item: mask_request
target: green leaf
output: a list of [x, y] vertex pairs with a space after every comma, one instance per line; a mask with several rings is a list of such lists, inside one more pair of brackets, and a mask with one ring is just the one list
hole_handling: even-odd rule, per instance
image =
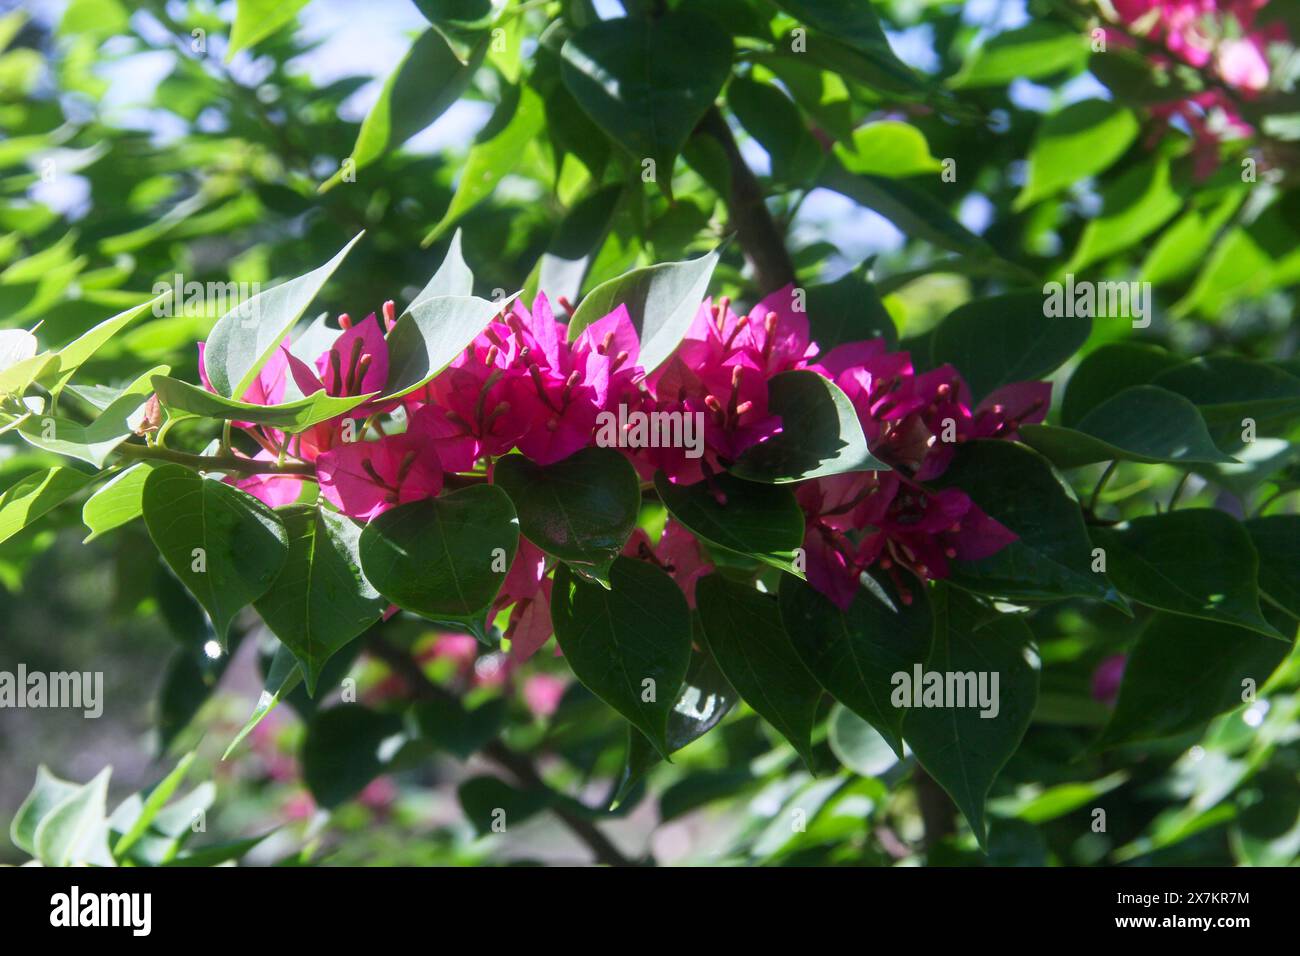
[[414, 706], [414, 714], [420, 729], [421, 736], [439, 748], [453, 754], [463, 761], [468, 760], [497, 736], [505, 720], [508, 705], [506, 699], [498, 697], [489, 699], [472, 708], [464, 706], [460, 700], [450, 694], [444, 697], [421, 701]]
[[578, 301], [589, 272], [609, 230], [625, 186], [610, 185], [596, 191], [580, 200], [570, 208], [557, 226], [535, 270], [535, 283], [528, 284], [526, 298], [531, 302], [539, 288], [555, 302], [562, 296], [571, 301]]
[[697, 314], [718, 260], [718, 252], [712, 252], [697, 259], [674, 263], [663, 263], [633, 270], [596, 286], [582, 300], [568, 324], [568, 337], [571, 342], [589, 325], [625, 304], [640, 338], [640, 364], [649, 374], [670, 357], [680, 343]]
[[237, 0], [235, 21], [231, 33], [230, 42], [225, 61], [230, 63], [236, 53], [259, 42], [289, 23], [306, 4], [307, 0]]
[[491, 195], [500, 180], [512, 171], [525, 154], [527, 146], [538, 136], [544, 125], [544, 106], [541, 97], [529, 86], [511, 88], [503, 98], [497, 112], [471, 148], [461, 170], [455, 192], [443, 217], [423, 238], [423, 247], [432, 244], [479, 202]]
[[1132, 386], [1149, 384], [1162, 370], [1181, 364], [1181, 359], [1159, 347], [1131, 342], [1114, 342], [1105, 344], [1088, 354], [1075, 369], [1066, 386], [1061, 408], [1061, 422], [1068, 427], [1075, 427], [1092, 410], [1119, 392]]
[[651, 158], [655, 163], [655, 176], [664, 192], [670, 192], [673, 164], [693, 129], [715, 100], [730, 72], [732, 49], [730, 36], [706, 19], [684, 12], [673, 12], [654, 19], [622, 18], [594, 22], [567, 39], [562, 49], [561, 77], [565, 86], [589, 117], [638, 162]]
[[68, 467], [57, 466], [30, 474], [16, 482], [0, 494], [0, 542], [7, 540], [93, 481], [95, 477]]
[[400, 714], [380, 713], [356, 704], [344, 704], [317, 712], [308, 725], [301, 753], [303, 779], [318, 804], [326, 809], [333, 809], [353, 798], [386, 769], [392, 755], [390, 741], [402, 735], [403, 721]]
[[843, 611], [809, 584], [783, 579], [779, 592], [780, 612], [785, 631], [804, 665], [831, 695], [877, 729], [901, 760], [903, 754], [902, 735], [904, 711], [890, 704], [893, 674], [912, 671], [913, 665], [925, 663], [930, 651], [934, 619], [925, 587], [914, 590], [909, 603], [903, 603], [895, 587], [881, 578], [868, 576], [849, 609]]
[[1225, 355], [1200, 357], [1160, 372], [1152, 379], [1152, 383], [1181, 395], [1195, 404], [1214, 431], [1220, 429], [1240, 435], [1244, 418], [1254, 418], [1260, 429], [1283, 428], [1300, 418], [1300, 379], [1274, 366], [1236, 356]]
[[327, 659], [378, 620], [388, 604], [361, 573], [358, 549], [361, 528], [345, 515], [315, 506], [290, 506], [277, 512], [288, 534], [288, 557], [270, 589], [253, 603], [271, 631], [293, 652], [301, 666], [309, 694], [315, 695], [316, 681]]
[[313, 271], [254, 296], [221, 317], [214, 326], [206, 342], [203, 362], [208, 378], [216, 392], [225, 397], [242, 397], [266, 361], [281, 343], [362, 234], [358, 234], [331, 260]]
[[1289, 645], [1244, 628], [1158, 612], [1151, 618], [1128, 658], [1115, 710], [1098, 743], [1098, 747], [1174, 736], [1197, 728], [1213, 716], [1242, 705], [1247, 687], [1261, 687], [1289, 652]]
[[173, 770], [151, 790], [134, 819], [129, 829], [120, 836], [112, 851], [115, 858], [121, 859], [134, 844], [144, 835], [155, 818], [177, 790], [193, 763], [196, 755], [192, 750], [184, 756]]
[[1300, 618], [1300, 515], [1281, 514], [1255, 518], [1244, 523], [1258, 556], [1258, 582], [1261, 593], [1294, 617]]
[[[674, 753], [703, 736], [719, 724], [739, 699], [737, 694], [718, 668], [710, 653], [698, 650], [693, 652], [681, 691], [668, 719], [666, 738], [668, 752]], [[660, 757], [644, 734], [628, 725], [628, 752], [619, 789], [612, 804], [616, 807], [628, 798], [634, 788], [659, 761]]]
[[575, 566], [574, 570], [603, 582], [608, 580], [608, 569], [635, 528], [641, 501], [640, 484], [634, 467], [623, 454], [612, 448], [593, 447], [578, 451], [564, 460], [540, 467], [521, 455], [504, 456], [496, 463], [492, 481], [509, 495], [518, 513], [520, 532], [542, 550]]
[[1102, 573], [1092, 571], [1092, 548], [1078, 503], [1067, 484], [1041, 455], [1020, 444], [1004, 441], [981, 440], [962, 443], [945, 473], [934, 483], [940, 487], [956, 487], [968, 493], [976, 505], [1020, 538], [990, 557], [973, 562], [954, 562], [952, 581], [962, 587], [997, 596], [1015, 599], [1038, 600], [1074, 596], [1095, 598], [1124, 607]]
[[869, 261], [850, 271], [835, 282], [808, 287], [806, 301], [811, 336], [824, 354], [840, 344], [878, 337], [892, 347], [897, 345], [898, 335], [893, 320], [884, 306], [876, 285], [867, 277], [870, 266]]
[[204, 478], [180, 465], [164, 464], [149, 472], [142, 493], [144, 519], [151, 537], [171, 569], [209, 614], [218, 637], [224, 643], [236, 613], [268, 590], [285, 563], [288, 545], [285, 527], [275, 513], [251, 495], [217, 480]]
[[468, 60], [474, 47], [492, 27], [505, 5], [505, 0], [413, 0], [417, 8], [429, 22], [447, 41], [463, 60]]
[[1190, 208], [1158, 237], [1140, 268], [1140, 280], [1160, 285], [1172, 282], [1198, 270], [1205, 261], [1215, 240], [1223, 228], [1241, 206], [1249, 190], [1246, 184], [1239, 184], [1234, 188], [1227, 189], [1219, 196], [1192, 195], [1193, 206], [1201, 198], [1203, 208]]
[[446, 254], [434, 274], [425, 286], [412, 300], [402, 314], [410, 313], [413, 308], [427, 300], [445, 296], [470, 297], [473, 291], [473, 272], [466, 263], [462, 251], [462, 232], [458, 228], [453, 235]]
[[469, 346], [505, 304], [466, 295], [437, 295], [426, 297], [421, 295], [398, 320], [388, 337], [390, 367], [388, 389], [383, 401], [404, 396], [421, 388]]
[[1139, 125], [1133, 112], [1115, 103], [1103, 100], [1089, 99], [1070, 104], [1045, 119], [1039, 128], [1029, 154], [1027, 181], [1013, 204], [1013, 209], [1018, 212], [1059, 191], [1105, 171], [1126, 152], [1137, 136]]
[[854, 131], [851, 149], [841, 144], [835, 144], [834, 152], [847, 172], [859, 175], [865, 174], [896, 178], [938, 172], [943, 166], [931, 153], [923, 132], [908, 123], [894, 120], [884, 120], [860, 126]]
[[164, 376], [154, 376], [152, 382], [161, 404], [180, 418], [195, 416], [224, 420], [253, 422], [297, 433], [317, 424], [345, 414], [378, 394], [334, 397], [322, 389], [302, 399], [275, 405], [262, 405], [233, 400], [180, 380]]
[[1176, 214], [1182, 205], [1182, 200], [1171, 184], [1170, 170], [1168, 161], [1153, 159], [1126, 171], [1102, 190], [1102, 210], [1100, 215], [1087, 223], [1070, 262], [1062, 269], [1063, 273], [1078, 273], [1090, 265], [1137, 244]]
[[[352, 173], [361, 170], [429, 126], [461, 97], [485, 55], [487, 43], [481, 41], [465, 63], [458, 57], [446, 40], [437, 30], [429, 29], [420, 35], [385, 82], [379, 98], [362, 123], [350, 156]], [[326, 192], [344, 180], [349, 168], [347, 163], [321, 186], [319, 191]]]
[[478, 776], [462, 782], [457, 790], [458, 799], [465, 814], [479, 836], [507, 832], [510, 827], [523, 823], [552, 804], [554, 795], [544, 791], [518, 789], [493, 776]]
[[556, 568], [551, 608], [556, 637], [563, 654], [579, 681], [646, 735], [666, 760], [670, 752], [667, 737], [668, 721], [689, 666], [691, 651], [691, 622], [689, 609], [679, 586], [664, 572], [649, 564], [620, 556], [611, 565], [609, 589], [581, 581], [564, 566]]
[[51, 808], [37, 823], [33, 836], [36, 857], [45, 866], [63, 867], [88, 861], [88, 857], [94, 850], [90, 842], [106, 838], [107, 787], [112, 768], [105, 768], [90, 782], [72, 792]]
[[959, 369], [977, 402], [999, 387], [1016, 382], [1040, 379], [1070, 358], [1086, 341], [1092, 329], [1089, 318], [1045, 317], [1043, 296], [1035, 292], [1006, 294], [970, 301], [955, 309], [936, 327], [931, 336], [931, 368], [949, 362]]
[[861, 776], [879, 777], [898, 764], [900, 757], [876, 728], [840, 703], [835, 703], [827, 722], [828, 729], [827, 742], [837, 759], [846, 767]]
[[119, 445], [130, 437], [143, 415], [142, 408], [147, 400], [147, 395], [134, 393], [124, 395], [112, 403], [88, 425], [66, 419], [47, 416], [28, 418], [18, 426], [17, 433], [30, 444], [51, 452], [87, 462], [101, 469], [106, 459]]
[[1089, 58], [1089, 49], [1085, 35], [1059, 23], [1040, 22], [998, 34], [985, 43], [967, 58], [959, 72], [947, 81], [951, 88], [964, 89], [1006, 85], [1017, 79], [1035, 79], [1059, 72], [1080, 68]]
[[400, 607], [439, 622], [464, 626], [482, 640], [486, 638], [486, 617], [518, 548], [519, 524], [513, 504], [503, 489], [488, 485], [474, 485], [439, 497], [400, 505], [373, 519], [361, 533], [359, 551], [363, 574], [384, 597]]
[[730, 581], [717, 573], [700, 579], [696, 587], [696, 598], [705, 640], [720, 669], [743, 699], [787, 739], [811, 769], [813, 762], [811, 735], [822, 693], [821, 687], [804, 666], [784, 629], [776, 596], [762, 593], [750, 585]]
[[17, 810], [10, 824], [10, 837], [15, 846], [32, 856], [36, 856], [35, 833], [39, 823], [57, 806], [80, 790], [82, 786], [56, 777], [43, 764], [38, 767], [35, 782], [32, 789]]
[[871, 454], [852, 403], [835, 384], [817, 373], [805, 370], [778, 373], [768, 381], [768, 403], [770, 413], [782, 417], [782, 432], [746, 450], [730, 470], [738, 477], [758, 482], [785, 483], [855, 471], [889, 469]]
[[125, 311], [96, 325], [59, 350], [48, 365], [40, 374], [38, 379], [56, 393], [64, 387], [80, 367], [117, 333], [145, 313], [166, 296], [162, 295]]
[[1258, 558], [1246, 528], [1226, 513], [1211, 509], [1187, 509], [1136, 518], [1114, 528], [1092, 528], [1092, 540], [1105, 551], [1107, 574], [1122, 593], [1142, 604], [1168, 612], [1241, 626], [1279, 639], [1283, 636], [1264, 618], [1259, 608], [1257, 578]]
[[120, 472], [95, 492], [83, 505], [82, 518], [84, 524], [91, 533], [83, 540], [83, 544], [126, 524], [141, 516], [143, 508], [142, 499], [144, 484], [148, 476], [158, 465], [150, 461], [141, 461]]
[[[922, 706], [908, 708], [903, 726], [905, 739], [926, 771], [947, 791], [962, 812], [982, 847], [986, 845], [985, 799], [998, 774], [1017, 749], [1029, 725], [1038, 694], [1039, 666], [1028, 627], [1019, 616], [999, 613], [986, 620], [972, 598], [942, 586], [934, 591], [935, 632], [932, 650], [924, 669], [924, 675], [937, 674], [944, 686], [967, 698], [963, 707], [958, 696], [926, 705], [925, 691], [931, 690], [929, 678], [923, 677], [920, 689], [914, 686], [915, 674], [908, 675], [913, 694], [922, 693]], [[993, 702], [988, 709], [969, 699], [981, 678]], [[894, 692], [903, 700], [910, 685], [901, 682]]]
[[[809, 51], [817, 55], [827, 44], [837, 41], [863, 57], [870, 69], [862, 73], [862, 78], [875, 88], [895, 92], [915, 92], [922, 84], [912, 70], [894, 54], [872, 5], [851, 0], [775, 0], [778, 6], [824, 36], [814, 38]], [[834, 72], [847, 72], [837, 68]]]
[[293, 654], [286, 646], [280, 645], [277, 649], [266, 677], [264, 688], [250, 716], [223, 754], [222, 760], [229, 759], [232, 752], [275, 707], [302, 682], [303, 677], [301, 668]]
[[923, 240], [961, 255], [987, 259], [995, 259], [995, 254], [985, 241], [962, 225], [941, 203], [927, 192], [908, 183], [886, 177], [868, 174], [856, 175], [846, 170], [836, 157], [829, 157], [823, 169], [819, 185], [839, 193], [881, 214], [910, 238]]
[[806, 184], [815, 178], [823, 161], [823, 150], [811, 133], [797, 106], [777, 86], [742, 76], [732, 78], [727, 91], [728, 105], [745, 130], [766, 150], [770, 158], [772, 178], [778, 182], [794, 185]]
[[802, 572], [794, 569], [795, 552], [803, 545], [805, 523], [803, 513], [790, 489], [774, 485], [746, 481], [727, 474], [714, 475], [712, 482], [700, 482], [693, 485], [673, 484], [660, 471], [655, 478], [655, 487], [660, 499], [675, 519], [699, 537], [719, 547], [750, 556], [802, 577]]
[[1019, 431], [1023, 441], [1046, 456], [1058, 467], [1067, 468], [1114, 459], [1151, 463], [1230, 463], [1235, 460], [1216, 447], [1196, 406], [1175, 393], [1154, 386], [1140, 385], [1125, 389], [1089, 411], [1075, 428], [1030, 424], [1020, 426]]

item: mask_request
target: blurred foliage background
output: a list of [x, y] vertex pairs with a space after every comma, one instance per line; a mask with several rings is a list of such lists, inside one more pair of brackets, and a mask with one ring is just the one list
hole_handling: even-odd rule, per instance
[[[74, 509], [0, 544], [0, 669], [103, 670], [107, 706], [97, 722], [61, 711], [0, 710], [0, 822], [14, 813], [41, 762], [77, 781], [115, 764], [115, 787], [137, 788], [161, 777], [179, 752], [198, 747], [197, 772], [219, 786], [208, 829], [228, 839], [282, 826], [250, 860], [414, 865], [588, 860], [590, 852], [555, 815], [595, 821], [627, 855], [669, 863], [936, 864], [1293, 864], [1300, 854], [1300, 664], [1293, 655], [1254, 700], [1166, 740], [1093, 751], [1123, 658], [1142, 623], [1101, 607], [1064, 604], [1032, 618], [1045, 668], [1036, 721], [993, 791], [990, 854], [982, 855], [908, 760], [898, 761], [864, 722], [836, 707], [819, 726], [815, 779], [787, 744], [745, 708], [651, 776], [613, 815], [598, 809], [616, 786], [625, 744], [623, 727], [546, 653], [517, 674], [467, 640], [403, 622], [433, 681], [464, 693], [471, 710], [428, 728], [385, 727], [400, 743], [355, 800], [321, 811], [301, 778], [310, 736], [340, 731], [339, 682], [356, 680], [357, 700], [377, 708], [403, 687], [381, 662], [347, 655], [317, 702], [297, 692], [225, 761], [220, 759], [262, 691], [268, 637], [253, 628], [227, 659], [209, 657], [207, 621], [159, 563], [139, 526], [84, 545]], [[444, 255], [453, 222], [443, 221], [468, 165], [490, 185], [455, 218], [481, 294], [541, 284], [571, 298], [632, 266], [688, 257], [713, 248], [739, 226], [727, 140], [697, 130], [670, 172], [672, 200], [594, 126], [558, 81], [557, 12], [574, 24], [624, 14], [617, 2], [511, 2], [503, 40], [436, 111], [426, 82], [414, 100], [393, 94], [393, 123], [352, 181], [336, 180], [386, 82], [430, 35], [417, 3], [328, 0], [280, 5], [294, 19], [226, 60], [235, 3], [74, 0], [0, 5], [0, 325], [31, 328], [54, 347], [182, 273], [189, 280], [269, 283], [314, 268], [363, 227], [368, 233], [321, 300], [332, 310], [364, 315], [386, 299], [409, 300]], [[670, 5], [717, 18], [736, 38], [735, 66], [719, 114], [755, 177], [801, 285], [870, 274], [902, 346], [914, 350], [937, 321], [966, 300], [1075, 273], [1152, 282], [1156, 297], [1150, 328], [1099, 320], [1084, 353], [1128, 337], [1190, 355], [1221, 351], [1299, 366], [1295, 320], [1300, 263], [1295, 54], [1271, 64], [1269, 89], [1238, 104], [1250, 132], [1218, 137], [1150, 109], [1211, 82], [1194, 70], [1153, 71], [1120, 50], [1091, 55], [1080, 41], [1099, 12], [1091, 3], [901, 0], [874, 3], [894, 50], [924, 82], [893, 89], [848, 41], [823, 59], [788, 55], [780, 41], [796, 23], [779, 5], [738, 0], [683, 0]], [[1295, 436], [1277, 433], [1239, 473], [1181, 477], [1173, 468], [1121, 465], [1093, 505], [1114, 517], [1151, 512], [1177, 495], [1241, 515], [1294, 508]], [[196, 348], [217, 314], [148, 318], [95, 357], [99, 381], [120, 381], [155, 363], [195, 381]], [[534, 760], [559, 797], [549, 807], [496, 781], [478, 748], [497, 734]], [[762, 279], [731, 241], [714, 289], [752, 302]], [[0, 441], [0, 488], [47, 459], [9, 437]], [[523, 88], [544, 100], [546, 124], [499, 139]], [[1300, 10], [1277, 2], [1268, 9], [1300, 36]], [[509, 833], [491, 833], [489, 808], [510, 807]], [[1071, 474], [1086, 499], [1101, 467]]]

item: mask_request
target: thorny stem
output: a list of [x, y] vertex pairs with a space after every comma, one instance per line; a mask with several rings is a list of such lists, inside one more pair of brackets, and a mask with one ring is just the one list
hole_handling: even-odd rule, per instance
[[[366, 648], [405, 681], [417, 699], [444, 702], [455, 700], [455, 695], [430, 680], [407, 652], [390, 642], [373, 629], [366, 637]], [[556, 815], [591, 851], [597, 862], [612, 866], [631, 867], [638, 863], [623, 854], [594, 824], [566, 807], [560, 805], [553, 808]], [[519, 784], [526, 789], [545, 792], [548, 788], [532, 761], [525, 755], [513, 751], [497, 738], [482, 748], [482, 754], [514, 776]]]

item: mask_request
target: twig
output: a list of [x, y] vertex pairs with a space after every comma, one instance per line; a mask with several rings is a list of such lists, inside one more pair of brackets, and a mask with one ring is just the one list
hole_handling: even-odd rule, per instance
[[[420, 667], [404, 650], [390, 642], [375, 630], [366, 637], [366, 648], [406, 682], [417, 699], [445, 702], [455, 700], [455, 695], [430, 680]], [[636, 866], [636, 862], [625, 856], [592, 822], [563, 806], [554, 806], [553, 810], [557, 816], [591, 851], [598, 862], [612, 866]], [[482, 748], [482, 754], [509, 772], [525, 789], [547, 791], [548, 787], [529, 758], [506, 747], [498, 738]]]
[[149, 446], [125, 442], [116, 449], [117, 453], [128, 458], [165, 461], [184, 465], [200, 471], [233, 472], [244, 474], [281, 474], [314, 479], [316, 473], [315, 465], [304, 462], [290, 462], [282, 464], [274, 461], [256, 460], [230, 455], [202, 456], [173, 450], [157, 446]]
[[756, 283], [762, 293], [766, 294], [795, 281], [795, 269], [782, 235], [765, 203], [762, 188], [746, 163], [722, 113], [714, 105], [705, 115], [698, 127], [699, 131], [714, 138], [724, 150], [730, 169], [730, 195], [727, 201], [729, 217], [743, 251], [754, 269]]

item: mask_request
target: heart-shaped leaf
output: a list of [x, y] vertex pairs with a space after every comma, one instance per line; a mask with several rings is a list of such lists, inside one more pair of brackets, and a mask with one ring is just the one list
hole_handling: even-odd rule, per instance
[[474, 485], [437, 498], [408, 503], [385, 512], [367, 524], [360, 537], [359, 552], [363, 574], [384, 597], [400, 607], [436, 621], [465, 627], [482, 640], [486, 639], [487, 613], [501, 586], [518, 547], [519, 525], [514, 506], [506, 493], [493, 485]]
[[448, 365], [454, 358], [466, 349], [506, 304], [466, 295], [437, 295], [418, 298], [398, 320], [388, 337], [390, 370], [387, 392], [383, 400], [404, 396], [421, 388]]
[[795, 552], [803, 545], [805, 518], [792, 491], [784, 487], [745, 481], [726, 474], [715, 475], [712, 481], [692, 485], [672, 484], [661, 471], [655, 477], [655, 487], [660, 499], [676, 520], [700, 537], [715, 545], [753, 557], [800, 576], [794, 565]]
[[998, 774], [1016, 750], [1029, 725], [1038, 695], [1039, 664], [1031, 648], [1032, 635], [1021, 617], [1010, 614], [985, 615], [972, 599], [950, 588], [940, 587], [933, 594], [935, 625], [933, 646], [918, 688], [914, 672], [896, 687], [899, 702], [909, 706], [903, 724], [903, 736], [927, 772], [947, 791], [964, 815], [982, 847], [986, 843], [985, 798]]
[[730, 70], [732, 50], [730, 36], [709, 21], [691, 13], [675, 12], [655, 18], [620, 18], [593, 22], [568, 39], [562, 48], [562, 82], [585, 112], [618, 144], [639, 161], [652, 158], [656, 165], [656, 180], [666, 189], [670, 188], [673, 163], [693, 129], [718, 96]]
[[255, 601], [255, 607], [268, 626], [301, 663], [309, 694], [314, 694], [318, 675], [329, 657], [379, 619], [388, 603], [361, 573], [358, 550], [361, 528], [345, 515], [312, 506], [293, 506], [277, 511], [288, 533], [287, 561], [269, 590]]
[[641, 501], [640, 485], [634, 468], [624, 455], [612, 448], [591, 447], [550, 465], [538, 466], [520, 454], [502, 457], [495, 465], [492, 481], [508, 493], [518, 513], [520, 532], [545, 552], [574, 565], [577, 571], [607, 583], [608, 569], [635, 528]]
[[403, 733], [403, 717], [399, 714], [378, 712], [356, 704], [345, 704], [317, 712], [308, 725], [301, 754], [303, 778], [317, 803], [330, 810], [353, 798], [386, 769], [398, 748], [391, 743]]
[[1196, 406], [1177, 394], [1151, 385], [1138, 385], [1124, 390], [1090, 410], [1074, 428], [1032, 424], [1019, 426], [1024, 442], [1050, 459], [1057, 467], [1068, 468], [1115, 459], [1152, 463], [1230, 463], [1235, 460], [1216, 447]]
[[888, 466], [871, 455], [854, 407], [847, 396], [833, 382], [812, 371], [797, 370], [779, 373], [768, 381], [769, 412], [782, 418], [782, 429], [779, 434], [746, 450], [731, 468], [732, 474], [747, 480], [772, 483], [785, 483], [855, 471], [888, 470]]
[[327, 263], [312, 271], [252, 297], [221, 317], [214, 326], [205, 344], [203, 361], [208, 380], [217, 393], [226, 397], [243, 396], [261, 368], [276, 349], [362, 235], [358, 234]]
[[584, 297], [568, 324], [568, 337], [571, 342], [589, 325], [624, 304], [638, 333], [640, 344], [640, 363], [647, 373], [653, 371], [674, 352], [697, 315], [718, 259], [716, 251], [696, 259], [675, 263], [662, 263], [630, 271], [600, 284]]
[[1092, 540], [1104, 550], [1108, 575], [1121, 592], [1135, 601], [1168, 612], [1241, 626], [1277, 638], [1283, 637], [1263, 616], [1259, 608], [1257, 577], [1258, 558], [1246, 528], [1225, 512], [1212, 509], [1189, 509], [1139, 517], [1113, 528], [1092, 528]]
[[610, 567], [610, 589], [578, 579], [565, 565], [556, 568], [551, 607], [556, 639], [574, 674], [586, 687], [630, 721], [666, 760], [670, 752], [667, 736], [668, 722], [689, 666], [691, 651], [691, 617], [683, 592], [665, 572], [647, 563], [619, 556]]
[[1078, 503], [1067, 485], [1040, 454], [1014, 442], [980, 440], [960, 444], [951, 465], [934, 484], [964, 490], [983, 511], [1016, 534], [1019, 538], [990, 557], [975, 561], [954, 563], [952, 581], [977, 592], [1015, 599], [1039, 600], [1071, 596], [1090, 597], [1125, 607], [1101, 571], [1093, 571], [1092, 548]]
[[143, 512], [147, 529], [167, 564], [208, 613], [218, 638], [224, 642], [235, 614], [269, 589], [287, 560], [288, 541], [284, 525], [273, 511], [252, 496], [218, 480], [204, 478], [181, 465], [163, 464], [149, 473], [142, 491]]
[[743, 699], [788, 740], [809, 767], [813, 766], [811, 735], [823, 689], [802, 663], [784, 629], [776, 597], [713, 573], [697, 582], [696, 595], [703, 635], [721, 671]]
[[934, 620], [925, 588], [915, 590], [911, 603], [904, 604], [891, 584], [875, 577], [864, 577], [864, 585], [847, 611], [843, 611], [808, 584], [784, 579], [778, 592], [782, 623], [803, 663], [829, 693], [875, 727], [901, 759], [903, 753], [902, 729], [905, 712], [891, 705], [892, 676], [899, 671], [910, 673], [914, 665], [924, 663], [930, 651]]

